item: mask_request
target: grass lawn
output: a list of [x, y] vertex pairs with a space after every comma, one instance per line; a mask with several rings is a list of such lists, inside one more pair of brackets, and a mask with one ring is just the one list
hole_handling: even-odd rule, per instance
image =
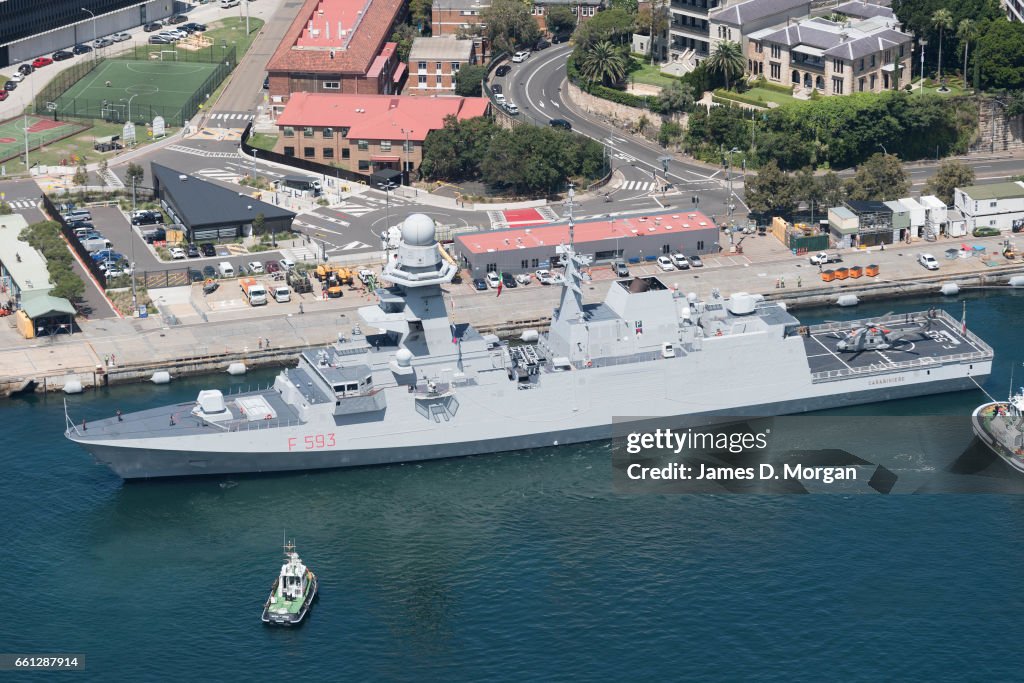
[[245, 30], [246, 22], [245, 17], [230, 17], [208, 24], [208, 30], [201, 35], [212, 40], [215, 46], [225, 44], [236, 46], [236, 58], [240, 61], [251, 45], [257, 34], [264, 24], [263, 20], [256, 18], [249, 18], [250, 32], [247, 36]]
[[[93, 127], [79, 134], [51, 144], [42, 149], [30, 154], [30, 159], [32, 163], [38, 162], [42, 165], [51, 166], [59, 166], [62, 159], [67, 159], [70, 164], [73, 156], [84, 157], [86, 163], [97, 163], [103, 159], [107, 159], [111, 164], [115, 158], [114, 152], [102, 153], [93, 150], [93, 144], [97, 138], [113, 135], [121, 135], [123, 128], [122, 124], [92, 121]], [[137, 126], [136, 132], [139, 137], [139, 143], [136, 148], [143, 146], [147, 144], [145, 127]], [[168, 127], [167, 134], [171, 135], [176, 131]]]
[[756, 98], [768, 102], [774, 102], [780, 105], [792, 103], [798, 100], [790, 95], [764, 88], [754, 87], [743, 94], [746, 96]]
[[273, 135], [258, 133], [251, 136], [248, 141], [250, 145], [256, 148], [268, 151], [272, 151], [277, 141], [278, 137]]
[[936, 94], [946, 96], [956, 96], [969, 94], [971, 90], [965, 89], [957, 82], [951, 82], [947, 81], [947, 91], [941, 92], [940, 93], [938, 84], [926, 85], [923, 90], [929, 94]]
[[634, 71], [629, 72], [629, 78], [635, 83], [639, 83], [651, 85], [664, 88], [671, 84], [676, 79], [663, 75], [660, 71], [657, 65], [652, 65], [648, 63], [641, 63], [635, 60], [633, 64], [640, 64], [640, 68]]

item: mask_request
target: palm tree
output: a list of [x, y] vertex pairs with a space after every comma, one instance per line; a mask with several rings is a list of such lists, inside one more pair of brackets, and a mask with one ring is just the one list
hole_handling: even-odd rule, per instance
[[977, 36], [977, 30], [975, 24], [972, 20], [965, 18], [958, 24], [957, 31], [957, 35], [963, 44], [964, 54], [964, 67], [963, 71], [965, 88], [968, 84], [967, 69], [969, 42]]
[[731, 78], [743, 73], [745, 67], [742, 49], [738, 43], [730, 41], [720, 41], [716, 46], [713, 52], [706, 61], [709, 69], [714, 72], [721, 73], [726, 82], [726, 89], [730, 89], [729, 82]]
[[941, 85], [942, 82], [941, 70], [942, 56], [942, 46], [944, 30], [952, 29], [953, 25], [953, 19], [949, 10], [943, 8], [935, 11], [931, 18], [932, 25], [940, 31], [940, 37], [938, 59], [938, 80]]
[[626, 60], [622, 52], [609, 41], [605, 40], [592, 45], [583, 52], [579, 66], [580, 74], [592, 83], [599, 82], [603, 85], [619, 83], [626, 74]]

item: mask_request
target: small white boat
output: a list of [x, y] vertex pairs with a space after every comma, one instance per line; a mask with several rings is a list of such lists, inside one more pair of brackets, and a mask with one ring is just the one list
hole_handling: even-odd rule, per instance
[[285, 557], [280, 573], [264, 606], [262, 621], [268, 624], [289, 626], [300, 624], [308, 613], [317, 594], [318, 585], [316, 575], [303, 564], [295, 548], [294, 542], [287, 542], [284, 547]]

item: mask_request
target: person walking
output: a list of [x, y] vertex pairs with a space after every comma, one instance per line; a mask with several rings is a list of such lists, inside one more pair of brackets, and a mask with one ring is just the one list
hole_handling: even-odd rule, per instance
[[116, 413], [116, 414], [118, 422], [123, 422], [122, 410], [118, 409], [117, 408]]

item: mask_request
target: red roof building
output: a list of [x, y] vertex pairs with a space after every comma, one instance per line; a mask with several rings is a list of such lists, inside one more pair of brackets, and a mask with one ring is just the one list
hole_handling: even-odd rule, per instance
[[[697, 211], [668, 212], [575, 223], [573, 242], [578, 253], [590, 255], [597, 262], [623, 259], [631, 262], [652, 261], [660, 256], [680, 252], [688, 256], [719, 252], [719, 229], [712, 219]], [[558, 261], [559, 247], [569, 241], [568, 224], [560, 224], [487, 231], [455, 235], [455, 251], [476, 278], [489, 272], [519, 273], [550, 267], [551, 261]]]
[[293, 95], [276, 121], [280, 134], [274, 151], [368, 175], [383, 169], [414, 171], [421, 163], [423, 142], [430, 131], [443, 128], [445, 118], [451, 114], [461, 120], [487, 115], [489, 100], [485, 98], [439, 97], [412, 97], [380, 95], [315, 94], [298, 92]]
[[398, 59], [396, 44], [387, 42], [395, 22], [402, 18], [405, 8], [404, 0], [306, 0], [268, 64], [271, 103], [279, 110], [297, 92], [326, 93], [392, 94], [399, 91], [405, 74], [404, 66]]

